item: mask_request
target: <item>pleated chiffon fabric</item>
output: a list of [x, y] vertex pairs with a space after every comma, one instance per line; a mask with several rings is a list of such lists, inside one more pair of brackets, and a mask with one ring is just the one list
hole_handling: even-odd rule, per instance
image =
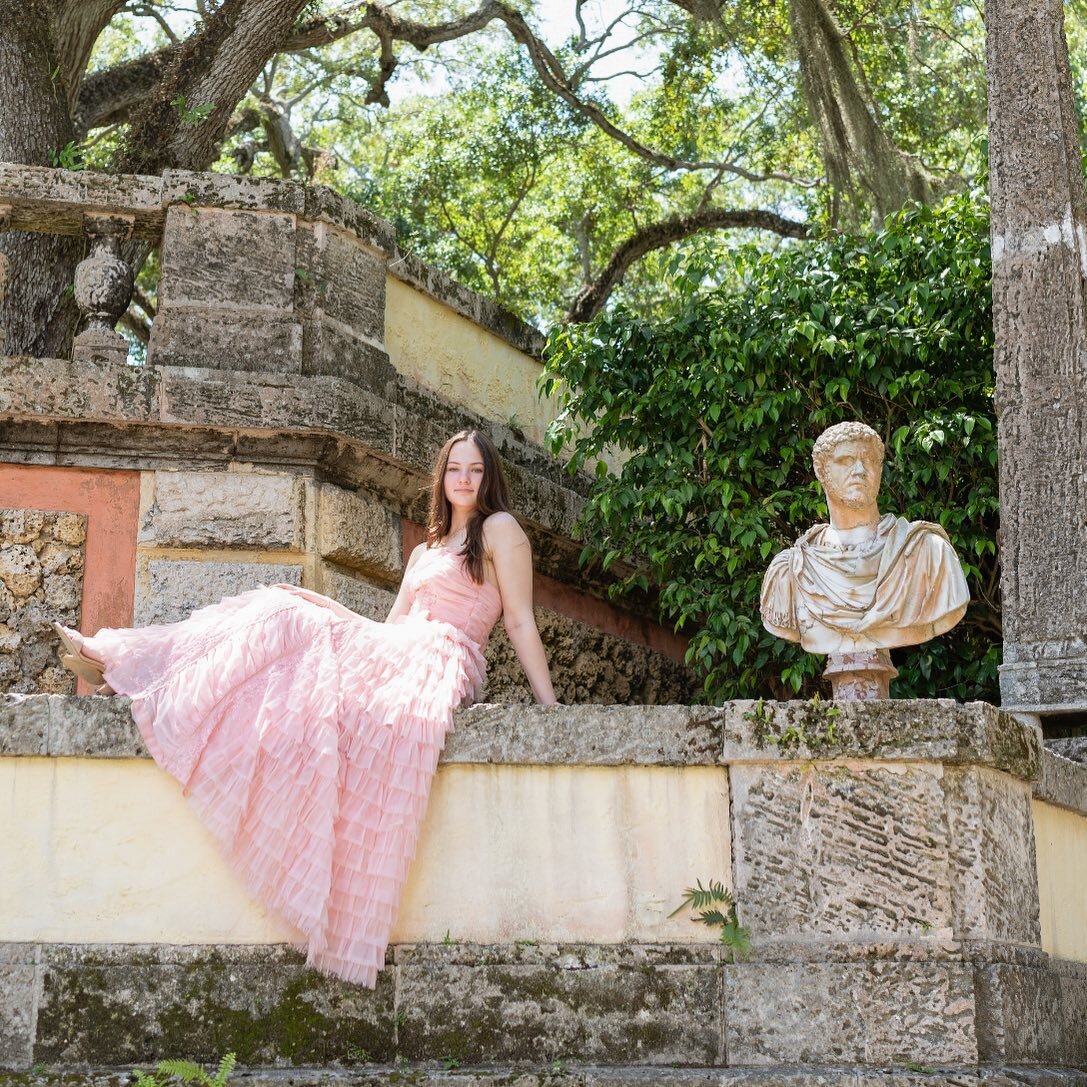
[[437, 764], [456, 707], [478, 699], [486, 673], [482, 650], [502, 607], [496, 588], [470, 580], [456, 552], [436, 547], [423, 553], [408, 577], [409, 613], [391, 624], [338, 615], [325, 597], [289, 586], [261, 587], [199, 610], [182, 622], [134, 629], [105, 629], [83, 642], [90, 655], [102, 661], [109, 686], [132, 699], [132, 714], [154, 760], [181, 783], [192, 805], [255, 896], [305, 935], [310, 965], [372, 988], [382, 965]]

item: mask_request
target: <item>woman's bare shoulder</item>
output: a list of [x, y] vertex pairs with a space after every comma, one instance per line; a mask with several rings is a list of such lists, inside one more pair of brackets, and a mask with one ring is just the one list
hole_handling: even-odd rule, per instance
[[483, 536], [486, 549], [490, 553], [496, 548], [506, 548], [528, 543], [527, 537], [517, 518], [509, 512], [499, 511], [486, 517], [483, 523]]

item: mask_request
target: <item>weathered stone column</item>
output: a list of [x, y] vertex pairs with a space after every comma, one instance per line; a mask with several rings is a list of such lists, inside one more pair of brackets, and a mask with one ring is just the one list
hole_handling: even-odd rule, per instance
[[1083, 284], [1087, 258], [1087, 212], [1061, 0], [989, 0], [986, 6], [996, 387], [999, 426], [1004, 654], [1000, 690], [1005, 708], [1025, 713], [1087, 713], [1087, 298]]

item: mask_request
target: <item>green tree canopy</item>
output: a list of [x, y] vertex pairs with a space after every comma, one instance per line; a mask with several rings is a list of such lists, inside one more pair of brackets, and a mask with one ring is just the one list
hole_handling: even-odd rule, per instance
[[810, 459], [814, 439], [830, 424], [858, 418], [879, 431], [887, 447], [881, 509], [944, 525], [963, 563], [973, 600], [965, 619], [953, 632], [919, 647], [897, 652], [896, 694], [995, 699], [1000, 630], [996, 544], [997, 499], [988, 215], [984, 204], [960, 195], [935, 208], [915, 205], [891, 217], [879, 232], [831, 237], [768, 254], [753, 247], [706, 247], [670, 269], [671, 312], [650, 323], [622, 305], [586, 325], [561, 327], [550, 338], [544, 390], [558, 395], [563, 410], [552, 431], [554, 449], [569, 449], [571, 470], [588, 469], [596, 479], [583, 516], [587, 560], [638, 567], [618, 584], [619, 591], [659, 583], [661, 615], [692, 635], [688, 660], [702, 672], [710, 701], [815, 690], [822, 660], [764, 632], [758, 615], [761, 580], [771, 556], [828, 514]]

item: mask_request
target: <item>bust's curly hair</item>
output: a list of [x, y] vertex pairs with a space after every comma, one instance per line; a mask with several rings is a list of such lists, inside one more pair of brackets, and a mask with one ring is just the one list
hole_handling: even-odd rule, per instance
[[819, 436], [814, 445], [812, 453], [812, 460], [816, 476], [819, 480], [823, 480], [823, 470], [837, 445], [847, 441], [862, 441], [872, 444], [878, 451], [880, 462], [884, 457], [884, 443], [876, 431], [866, 424], [858, 421], [846, 421], [830, 427]]

